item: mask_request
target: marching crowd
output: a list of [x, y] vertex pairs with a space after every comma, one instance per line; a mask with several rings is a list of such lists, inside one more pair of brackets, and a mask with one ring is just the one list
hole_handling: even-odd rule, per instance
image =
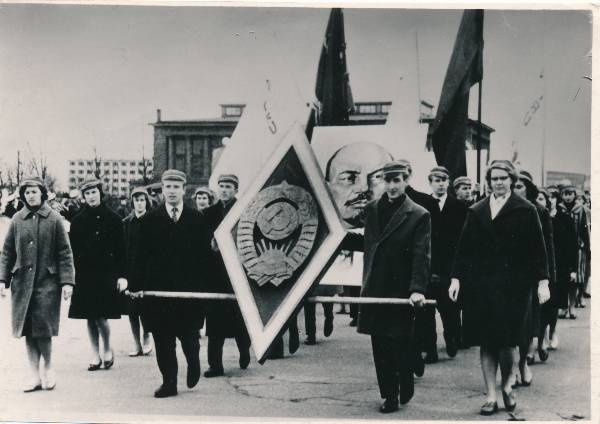
[[[364, 233], [348, 232], [341, 249], [364, 252], [363, 282], [360, 297], [408, 298], [411, 306], [363, 304], [351, 315], [359, 333], [370, 335], [378, 385], [384, 401], [379, 410], [383, 413], [396, 411], [414, 396], [414, 377], [424, 376], [425, 365], [438, 362], [436, 311], [440, 314], [447, 356], [455, 357], [460, 349], [478, 345], [487, 397], [479, 412], [489, 416], [498, 411], [496, 376], [499, 368], [502, 377], [500, 390], [506, 411], [513, 411], [516, 405], [515, 386], [529, 386], [534, 378], [529, 365], [537, 359], [547, 362], [550, 350], [558, 348], [557, 318], [577, 319], [575, 308], [585, 307], [590, 275], [590, 200], [570, 183], [544, 188], [536, 187], [530, 174], [505, 160], [492, 161], [486, 172], [485, 194], [480, 196], [467, 176], [451, 180], [448, 170], [440, 165], [429, 172], [430, 195], [411, 188], [412, 166], [407, 160], [395, 160], [376, 170], [381, 179], [382, 195], [372, 195], [363, 209]], [[187, 363], [186, 387], [193, 388], [200, 379], [200, 328], [208, 335], [206, 378], [224, 376], [223, 349], [226, 338], [236, 338], [240, 369], [250, 364], [250, 339], [237, 303], [142, 297], [142, 291], [234, 293], [213, 234], [235, 202], [239, 180], [232, 174], [219, 176], [217, 193], [204, 186], [193, 191], [193, 208], [184, 203], [187, 179], [184, 172], [169, 169], [162, 174], [162, 193], [157, 197], [140, 188], [131, 191], [131, 212], [124, 220], [106, 205], [101, 180], [86, 180], [80, 187], [82, 205], [73, 208], [51, 203], [45, 183], [36, 177], [23, 179], [18, 191], [22, 208], [12, 216], [0, 259], [0, 294], [11, 288], [13, 337], [24, 337], [32, 376], [23, 391], [52, 390], [57, 383], [52, 367], [52, 337], [58, 336], [61, 298], [70, 299], [68, 317], [86, 321], [92, 355], [87, 370], [111, 369], [115, 362], [108, 320], [128, 315], [135, 344], [130, 356], [144, 356], [154, 349], [163, 384], [153, 393], [158, 398], [177, 395], [176, 339], [180, 341]], [[306, 345], [315, 345], [315, 305], [305, 305]], [[295, 315], [288, 323], [290, 354], [299, 348], [299, 334]], [[283, 358], [284, 343], [281, 335], [270, 348], [269, 359]], [[325, 305], [324, 335], [333, 333], [333, 308]], [[437, 300], [435, 308], [422, 305], [425, 298]]]

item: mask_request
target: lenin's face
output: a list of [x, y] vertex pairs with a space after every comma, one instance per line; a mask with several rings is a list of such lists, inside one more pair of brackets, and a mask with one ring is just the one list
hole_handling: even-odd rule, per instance
[[346, 146], [339, 150], [331, 160], [328, 176], [328, 184], [337, 207], [346, 224], [350, 227], [364, 227], [364, 208], [370, 200], [378, 199], [385, 191], [385, 184], [382, 169], [384, 165], [392, 160], [392, 156], [380, 146], [372, 143], [354, 143]]

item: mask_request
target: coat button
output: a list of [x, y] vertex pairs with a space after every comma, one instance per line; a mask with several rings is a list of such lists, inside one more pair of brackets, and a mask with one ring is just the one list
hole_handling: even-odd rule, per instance
[[32, 245], [35, 243], [32, 241], [30, 241], [29, 244]]
[[28, 270], [31, 271], [32, 271], [32, 267], [29, 267]]
[[98, 235], [99, 235], [99, 231], [96, 231], [95, 234]]
[[96, 216], [97, 219], [100, 219], [100, 216]]

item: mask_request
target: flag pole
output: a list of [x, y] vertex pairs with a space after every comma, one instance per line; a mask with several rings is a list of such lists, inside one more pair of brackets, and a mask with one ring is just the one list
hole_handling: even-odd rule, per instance
[[[477, 153], [477, 184], [480, 184], [481, 176], [481, 171], [480, 167], [481, 161], [481, 132], [482, 122], [481, 118], [482, 112], [482, 83], [483, 79], [481, 79], [478, 84], [478, 114], [477, 137], [477, 141], [476, 145]], [[480, 192], [481, 194], [481, 187]]]

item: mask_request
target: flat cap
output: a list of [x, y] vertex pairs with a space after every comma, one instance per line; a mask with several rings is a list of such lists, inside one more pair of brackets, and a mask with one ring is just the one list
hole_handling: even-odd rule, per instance
[[517, 177], [517, 172], [513, 164], [508, 160], [493, 160], [488, 167], [488, 170], [491, 172], [492, 169], [498, 169], [503, 170], [509, 174], [511, 176], [516, 179]]
[[99, 180], [95, 178], [86, 178], [88, 179], [84, 180], [79, 189], [82, 194], [87, 190], [93, 188], [101, 188], [103, 183]]
[[237, 176], [233, 174], [221, 174], [218, 179], [218, 183], [227, 182], [234, 184], [236, 188], [239, 186], [239, 180]]
[[408, 175], [410, 173], [409, 168], [407, 161], [401, 160], [397, 160], [395, 161], [389, 162], [384, 165], [383, 170], [384, 175], [399, 174], [404, 174]]
[[147, 200], [148, 200], [149, 195], [147, 191], [143, 188], [141, 187], [137, 187], [132, 190], [130, 197], [132, 198], [137, 195], [141, 194], [146, 196]]
[[413, 173], [412, 172], [412, 167], [411, 162], [405, 159], [399, 159], [394, 162], [397, 162], [404, 165], [406, 168], [409, 174]]
[[471, 179], [466, 176], [460, 176], [453, 181], [453, 185], [454, 189], [456, 189], [461, 185], [467, 185], [472, 186], [472, 182]]
[[522, 170], [519, 173], [519, 179], [530, 181], [528, 182], [533, 183], [533, 179], [531, 174], [528, 171]]
[[209, 187], [205, 186], [200, 186], [195, 189], [193, 197], [196, 197], [198, 194], [203, 193], [209, 196], [210, 197], [214, 197], [214, 193]]
[[432, 177], [449, 178], [450, 176], [449, 172], [446, 167], [441, 166], [437, 166], [433, 168], [432, 168], [429, 174], [429, 177]]
[[23, 187], [27, 186], [32, 187], [36, 186], [41, 188], [45, 187], [45, 185], [42, 179], [38, 177], [34, 176], [30, 176], [23, 179], [19, 187]]
[[163, 172], [161, 179], [163, 181], [177, 181], [182, 182], [185, 184], [187, 182], [187, 178], [185, 173], [179, 170], [175, 169], [168, 169]]

